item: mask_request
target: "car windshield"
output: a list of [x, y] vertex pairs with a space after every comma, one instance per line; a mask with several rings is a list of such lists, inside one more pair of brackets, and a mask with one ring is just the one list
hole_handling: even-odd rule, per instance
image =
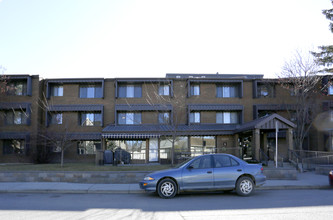
[[176, 165], [174, 168], [180, 168], [181, 167], [194, 158], [195, 157], [191, 157], [186, 160]]

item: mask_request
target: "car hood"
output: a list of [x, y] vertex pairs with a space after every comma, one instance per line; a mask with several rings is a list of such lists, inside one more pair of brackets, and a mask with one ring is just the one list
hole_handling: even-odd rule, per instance
[[172, 169], [167, 169], [154, 172], [150, 173], [147, 175], [146, 176], [154, 177], [165, 176], [174, 176], [176, 174], [181, 172], [181, 168], [170, 168]]

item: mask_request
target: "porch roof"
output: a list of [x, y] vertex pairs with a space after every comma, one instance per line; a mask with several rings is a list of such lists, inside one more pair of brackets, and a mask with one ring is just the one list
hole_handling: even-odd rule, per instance
[[238, 128], [235, 133], [238, 133], [255, 129], [275, 129], [275, 123], [277, 120], [278, 124], [278, 128], [281, 129], [295, 128], [297, 126], [296, 125], [287, 119], [277, 114], [273, 114], [245, 123]]

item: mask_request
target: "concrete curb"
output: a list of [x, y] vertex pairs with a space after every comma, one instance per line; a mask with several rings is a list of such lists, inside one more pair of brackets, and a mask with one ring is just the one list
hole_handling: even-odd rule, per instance
[[[42, 189], [15, 189], [11, 190], [0, 190], [0, 193], [37, 193], [44, 194], [48, 193], [65, 194], [138, 194], [147, 193], [143, 190], [134, 189], [122, 190], [74, 190]], [[271, 190], [302, 190], [309, 189], [307, 190], [326, 189], [333, 189], [333, 187], [329, 186], [330, 185], [324, 186], [325, 185], [321, 186], [265, 186], [257, 188], [256, 187], [256, 191]]]

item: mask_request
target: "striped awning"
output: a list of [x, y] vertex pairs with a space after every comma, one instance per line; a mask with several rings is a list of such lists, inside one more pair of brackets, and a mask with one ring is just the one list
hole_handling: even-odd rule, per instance
[[140, 139], [155, 138], [159, 138], [160, 136], [160, 134], [118, 134], [120, 133], [116, 134], [104, 133], [106, 134], [102, 134], [102, 138], [115, 139]]

